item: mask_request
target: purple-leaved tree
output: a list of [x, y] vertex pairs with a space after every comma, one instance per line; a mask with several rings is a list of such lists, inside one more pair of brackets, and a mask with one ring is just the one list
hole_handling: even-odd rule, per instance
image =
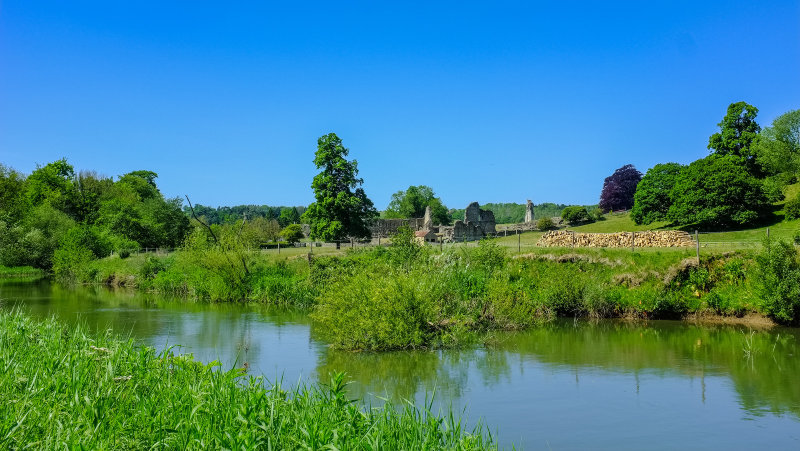
[[642, 177], [642, 173], [636, 169], [633, 165], [629, 164], [615, 170], [613, 174], [605, 179], [603, 187], [600, 196], [599, 208], [603, 211], [626, 210], [631, 208], [634, 203], [634, 195], [637, 186]]

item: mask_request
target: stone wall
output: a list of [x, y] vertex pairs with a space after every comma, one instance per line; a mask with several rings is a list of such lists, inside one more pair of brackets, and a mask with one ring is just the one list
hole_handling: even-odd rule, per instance
[[440, 232], [444, 241], [453, 242], [476, 241], [496, 232], [496, 224], [493, 212], [489, 210], [482, 210], [477, 202], [473, 202], [467, 206], [465, 210], [464, 219], [455, 221], [453, 226], [449, 227], [440, 227]]
[[685, 247], [694, 246], [695, 242], [687, 232], [679, 231], [655, 231], [633, 232], [599, 233], [581, 233], [566, 231], [551, 231], [544, 234], [537, 243], [537, 246], [546, 247], [593, 247], [630, 248], [632, 244], [636, 247]]
[[417, 218], [405, 219], [402, 218], [398, 219], [378, 219], [374, 220], [370, 228], [373, 237], [388, 237], [395, 234], [401, 226], [406, 225], [410, 227], [412, 231], [423, 230], [424, 222], [424, 218]]

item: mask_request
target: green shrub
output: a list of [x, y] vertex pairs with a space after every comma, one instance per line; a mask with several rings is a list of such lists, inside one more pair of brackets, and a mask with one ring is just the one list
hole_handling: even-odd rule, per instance
[[408, 265], [423, 253], [423, 248], [416, 240], [414, 232], [410, 227], [403, 225], [397, 229], [396, 233], [391, 236], [391, 254], [397, 262], [403, 263]]
[[541, 231], [543, 231], [550, 230], [555, 228], [555, 225], [552, 219], [548, 217], [543, 217], [545, 218], [540, 218], [537, 223], [537, 229]]
[[569, 206], [564, 209], [561, 214], [561, 219], [571, 224], [579, 223], [589, 221], [590, 217], [588, 212], [586, 208], [582, 206]]
[[800, 265], [796, 251], [792, 244], [782, 240], [775, 240], [769, 237], [765, 237], [763, 243], [763, 249], [756, 257], [756, 281], [764, 313], [780, 322], [789, 323], [797, 320], [800, 307]]
[[500, 246], [492, 240], [485, 239], [480, 241], [478, 247], [471, 252], [471, 261], [475, 263], [481, 268], [489, 273], [491, 273], [502, 267], [505, 262], [506, 252], [506, 248]]
[[786, 219], [800, 219], [800, 193], [791, 199], [786, 202], [784, 207], [784, 211]]
[[158, 258], [154, 256], [147, 256], [143, 265], [140, 274], [144, 280], [152, 280], [159, 272], [164, 271], [166, 267], [165, 263]]
[[121, 259], [125, 259], [129, 257], [131, 253], [130, 254], [130, 250], [126, 249], [122, 249], [124, 250], [119, 251], [119, 256]]
[[431, 345], [439, 322], [436, 313], [436, 303], [415, 277], [402, 273], [388, 274], [385, 268], [383, 273], [370, 273], [360, 272], [352, 277], [336, 283], [319, 298], [317, 309], [311, 314], [332, 341], [335, 347], [346, 349], [382, 350], [423, 348]]
[[283, 229], [280, 233], [281, 235], [289, 244], [293, 244], [298, 242], [305, 237], [304, 236], [301, 225], [299, 224], [290, 224]]

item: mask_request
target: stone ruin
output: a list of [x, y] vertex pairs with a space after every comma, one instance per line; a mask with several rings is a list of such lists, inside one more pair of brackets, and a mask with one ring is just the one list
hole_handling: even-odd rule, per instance
[[373, 237], [388, 237], [396, 233], [398, 228], [404, 225], [408, 226], [415, 232], [423, 231], [435, 233], [442, 240], [446, 242], [461, 242], [478, 240], [496, 232], [496, 224], [493, 212], [489, 210], [482, 210], [476, 201], [467, 206], [464, 216], [464, 220], [456, 220], [453, 226], [434, 226], [432, 220], [432, 213], [430, 207], [426, 207], [424, 218], [396, 219], [378, 219], [373, 222], [371, 229]]
[[533, 204], [531, 200], [527, 200], [527, 202], [524, 220], [525, 223], [532, 223], [534, 220], [533, 208]]
[[463, 221], [459, 220], [455, 221], [454, 226], [440, 226], [439, 231], [444, 241], [453, 242], [459, 242], [479, 240], [489, 235], [496, 233], [496, 224], [493, 212], [489, 210], [482, 210], [477, 202], [473, 202], [466, 207]]

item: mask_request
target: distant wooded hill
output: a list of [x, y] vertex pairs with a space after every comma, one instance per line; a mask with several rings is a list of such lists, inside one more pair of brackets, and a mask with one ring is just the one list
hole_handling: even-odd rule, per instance
[[[297, 219], [305, 212], [306, 206], [287, 207], [283, 206], [253, 205], [246, 205], [211, 207], [198, 204], [193, 206], [197, 216], [204, 217], [209, 224], [230, 224], [242, 219], [245, 215], [249, 219], [253, 219], [261, 217], [268, 219], [279, 220], [281, 216], [282, 211], [286, 210], [293, 209], [297, 212]], [[184, 211], [189, 215], [191, 215], [189, 207], [184, 207]]]

